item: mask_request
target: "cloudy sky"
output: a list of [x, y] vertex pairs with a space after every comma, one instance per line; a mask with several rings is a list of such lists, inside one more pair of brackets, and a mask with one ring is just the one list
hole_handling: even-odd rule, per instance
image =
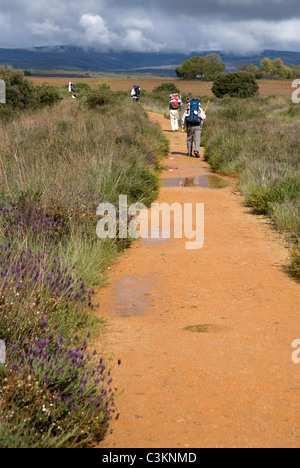
[[147, 51], [169, 51], [184, 52], [210, 50], [220, 50], [234, 52], [253, 52], [268, 48], [272, 49], [300, 51], [300, 4], [298, 0], [113, 0], [0, 0], [0, 48], [17, 48], [66, 44], [95, 47], [102, 51], [116, 50]]

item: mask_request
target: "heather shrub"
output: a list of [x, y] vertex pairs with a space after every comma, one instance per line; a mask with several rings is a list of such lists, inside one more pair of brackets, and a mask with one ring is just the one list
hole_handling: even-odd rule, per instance
[[116, 108], [114, 104], [120, 96], [109, 91], [102, 94], [108, 102], [99, 108], [83, 104], [86, 100], [63, 101], [53, 106], [18, 114], [13, 121], [1, 122], [0, 161], [0, 277], [0, 339], [5, 340], [7, 348], [7, 364], [0, 372], [0, 447], [84, 447], [97, 442], [105, 435], [110, 419], [113, 415], [115, 390], [112, 386], [110, 366], [88, 355], [87, 343], [82, 340], [89, 328], [94, 334], [101, 323], [92, 312], [98, 305], [92, 289], [104, 283], [106, 268], [115, 256], [130, 245], [132, 239], [98, 239], [96, 233], [97, 222], [96, 209], [101, 201], [118, 204], [120, 195], [128, 195], [128, 204], [140, 201], [149, 205], [157, 196], [161, 158], [168, 153], [168, 145], [158, 125], [150, 122], [141, 106], [133, 106], [129, 98], [125, 105]]
[[0, 390], [1, 411], [0, 420], [0, 447], [5, 448], [44, 448], [85, 447], [100, 441], [106, 433], [109, 422], [115, 411], [114, 406], [115, 391], [112, 387], [112, 371], [103, 362], [102, 358], [96, 362], [96, 353], [91, 357], [88, 352], [86, 339], [82, 343], [76, 336], [73, 340], [67, 339], [57, 333], [56, 326], [49, 331], [46, 318], [41, 322], [39, 337], [30, 341], [23, 339], [15, 343], [14, 347], [9, 356], [10, 363], [2, 374], [2, 384]]

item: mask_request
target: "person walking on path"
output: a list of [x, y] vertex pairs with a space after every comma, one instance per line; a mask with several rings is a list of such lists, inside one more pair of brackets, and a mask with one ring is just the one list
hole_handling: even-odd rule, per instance
[[69, 93], [72, 93], [72, 98], [75, 99], [76, 99], [76, 95], [74, 94], [75, 90], [75, 88], [72, 82], [69, 82], [68, 89]]
[[203, 122], [206, 118], [206, 114], [201, 107], [201, 103], [200, 99], [194, 97], [192, 98], [187, 98], [186, 101], [188, 105], [186, 110], [183, 115], [181, 124], [183, 133], [186, 126], [187, 130], [187, 144], [188, 156], [193, 157], [193, 148], [194, 150], [194, 155], [196, 158], [200, 158], [199, 150], [200, 148], [202, 128], [203, 128]]
[[179, 115], [182, 104], [182, 101], [177, 93], [176, 93], [169, 95], [170, 101], [169, 107], [170, 111], [170, 115], [171, 127], [173, 132], [177, 132], [179, 128]]
[[134, 85], [131, 92], [131, 96], [134, 102], [139, 102], [141, 94], [141, 91], [139, 86], [138, 85]]

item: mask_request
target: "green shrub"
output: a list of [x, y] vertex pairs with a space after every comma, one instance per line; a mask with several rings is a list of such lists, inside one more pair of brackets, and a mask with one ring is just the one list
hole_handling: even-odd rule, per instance
[[174, 93], [178, 93], [180, 92], [175, 83], [171, 82], [165, 82], [153, 89], [152, 93], [157, 94], [162, 94], [169, 95]]
[[0, 105], [0, 116], [7, 117], [14, 115], [14, 111], [33, 109], [45, 106], [51, 106], [58, 102], [60, 98], [58, 91], [53, 87], [45, 85], [37, 87], [29, 80], [25, 78], [22, 71], [9, 68], [2, 68], [0, 71], [0, 79], [4, 80], [6, 85], [6, 104]]
[[6, 105], [3, 106], [8, 107], [15, 110], [24, 109], [37, 108], [39, 105], [39, 97], [37, 89], [32, 82], [25, 78], [22, 71], [9, 68], [5, 69], [3, 67], [0, 71], [0, 79], [4, 80], [6, 85]]
[[55, 88], [51, 86], [44, 85], [42, 86], [37, 88], [37, 92], [40, 105], [41, 106], [52, 106], [58, 102], [61, 98], [58, 92]]
[[224, 73], [220, 74], [216, 79], [213, 84], [212, 89], [213, 94], [218, 98], [222, 98], [227, 95], [232, 97], [247, 98], [257, 95], [259, 88], [256, 80], [254, 75], [250, 73], [240, 71], [226, 74]]
[[77, 82], [74, 86], [75, 88], [75, 93], [86, 92], [84, 93], [89, 92], [91, 91], [91, 87], [88, 83], [84, 82]]
[[88, 108], [91, 109], [95, 109], [99, 107], [102, 107], [108, 104], [112, 104], [114, 103], [116, 99], [114, 94], [110, 93], [101, 92], [97, 91], [93, 91], [87, 95], [85, 102]]
[[100, 82], [98, 85], [99, 92], [100, 91], [110, 91], [111, 89], [111, 84], [105, 80], [105, 81]]
[[299, 197], [300, 191], [300, 176], [290, 177], [281, 180], [281, 181], [273, 183], [269, 186], [263, 187], [252, 191], [247, 199], [249, 206], [253, 207], [254, 211], [259, 214], [268, 214], [269, 210], [273, 204], [277, 203], [281, 203], [285, 200], [294, 200]]

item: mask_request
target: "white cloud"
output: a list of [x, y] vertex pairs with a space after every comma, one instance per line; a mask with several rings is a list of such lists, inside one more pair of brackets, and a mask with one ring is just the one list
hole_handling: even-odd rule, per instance
[[99, 15], [93, 15], [89, 13], [84, 15], [80, 18], [79, 25], [84, 29], [84, 33], [81, 39], [84, 45], [90, 45], [97, 47], [101, 50], [113, 49], [118, 50], [125, 50], [145, 52], [152, 51], [158, 51], [163, 47], [162, 43], [154, 41], [144, 34], [144, 30], [151, 30], [153, 27], [152, 23], [148, 20], [141, 20], [132, 18], [128, 19], [125, 18], [124, 21], [117, 20], [118, 27], [113, 23], [109, 27], [106, 21]]
[[164, 47], [164, 43], [155, 42], [148, 38], [143, 36], [143, 31], [138, 29], [127, 29], [125, 36], [122, 41], [123, 49], [132, 50], [130, 51], [148, 52], [152, 51], [153, 52], [157, 52]]
[[85, 31], [85, 42], [90, 45], [109, 46], [113, 46], [114, 42], [118, 36], [109, 30], [107, 25], [104, 19], [99, 15], [93, 15], [89, 13], [84, 15], [80, 18], [79, 25], [83, 27]]

